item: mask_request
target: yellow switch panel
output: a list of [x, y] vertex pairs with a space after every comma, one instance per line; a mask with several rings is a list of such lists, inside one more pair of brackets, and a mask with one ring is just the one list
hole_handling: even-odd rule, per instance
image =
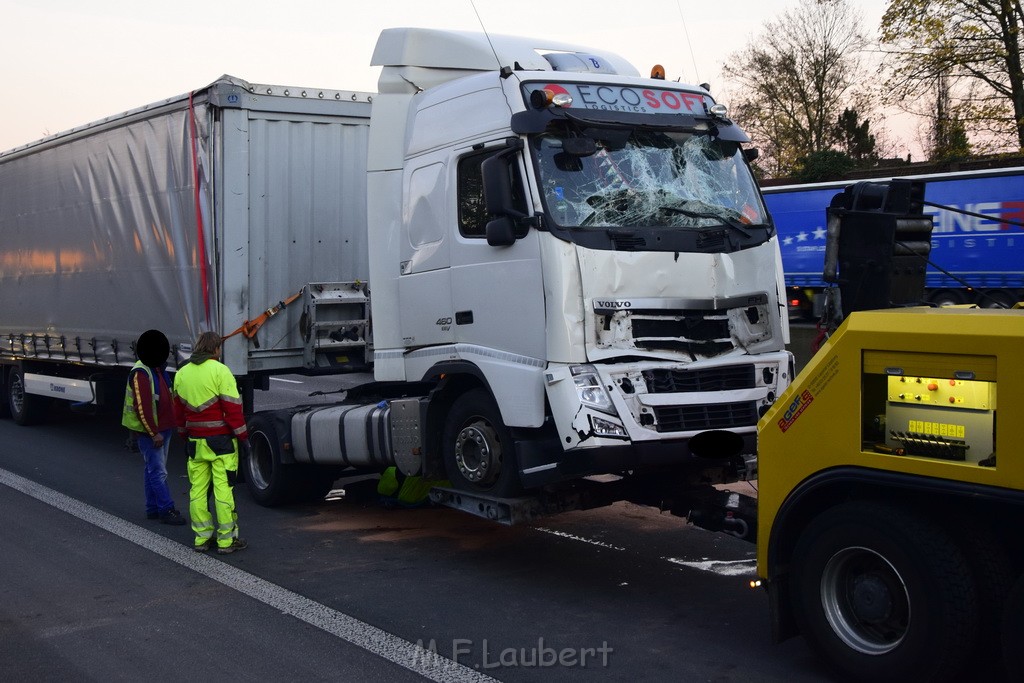
[[943, 379], [908, 376], [890, 376], [888, 378], [888, 402], [893, 403], [927, 405], [960, 409], [983, 410], [994, 410], [996, 406], [996, 383], [972, 380]]

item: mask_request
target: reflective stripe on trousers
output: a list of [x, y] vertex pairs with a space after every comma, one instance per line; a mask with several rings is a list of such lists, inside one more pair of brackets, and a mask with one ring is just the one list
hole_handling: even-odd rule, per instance
[[203, 438], [189, 438], [195, 445], [195, 457], [187, 460], [187, 471], [191, 485], [189, 510], [195, 538], [195, 545], [202, 545], [214, 537], [214, 519], [209, 509], [207, 500], [209, 488], [212, 482], [216, 516], [216, 539], [218, 547], [229, 547], [238, 536], [237, 517], [232, 488], [229, 482], [228, 471], [233, 479], [238, 467], [237, 440], [233, 454], [217, 455], [210, 450]]

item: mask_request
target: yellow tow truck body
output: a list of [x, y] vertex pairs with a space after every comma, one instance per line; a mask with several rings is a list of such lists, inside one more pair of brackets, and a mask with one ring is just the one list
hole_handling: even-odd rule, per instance
[[1013, 676], [1021, 673], [1020, 652], [1024, 646], [1024, 542], [1024, 310], [922, 307], [856, 312], [839, 327], [759, 422], [758, 573], [769, 592], [773, 627], [777, 640], [799, 633], [845, 677], [881, 680], [940, 680], [984, 661], [998, 668], [1000, 655]]

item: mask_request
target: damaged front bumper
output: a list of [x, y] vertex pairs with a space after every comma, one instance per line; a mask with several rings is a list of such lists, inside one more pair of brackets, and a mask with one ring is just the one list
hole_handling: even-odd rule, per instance
[[782, 351], [754, 356], [744, 355], [693, 363], [641, 361], [627, 363], [550, 366], [544, 374], [553, 423], [550, 438], [518, 443], [522, 483], [528, 487], [587, 475], [660, 468], [690, 469], [708, 479], [736, 480], [756, 477], [756, 423], [791, 381], [791, 354]]

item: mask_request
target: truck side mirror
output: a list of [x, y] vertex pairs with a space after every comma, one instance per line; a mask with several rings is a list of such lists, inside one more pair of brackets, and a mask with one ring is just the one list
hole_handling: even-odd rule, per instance
[[525, 231], [520, 231], [520, 224], [528, 216], [517, 208], [513, 188], [512, 164], [523, 143], [517, 138], [512, 138], [504, 150], [484, 160], [481, 165], [484, 205], [490, 220], [485, 227], [488, 244], [492, 246], [508, 246], [514, 243], [516, 239], [525, 235]]
[[505, 154], [497, 154], [483, 161], [481, 168], [483, 183], [484, 204], [488, 214], [494, 216], [507, 216], [515, 213], [511, 181], [509, 159]]
[[758, 148], [744, 148], [742, 152], [744, 159], [749, 163], [751, 163], [760, 157], [760, 152]]
[[510, 246], [516, 242], [516, 228], [514, 220], [508, 216], [501, 216], [488, 222], [486, 226], [486, 237], [488, 245], [497, 247], [504, 246]]

